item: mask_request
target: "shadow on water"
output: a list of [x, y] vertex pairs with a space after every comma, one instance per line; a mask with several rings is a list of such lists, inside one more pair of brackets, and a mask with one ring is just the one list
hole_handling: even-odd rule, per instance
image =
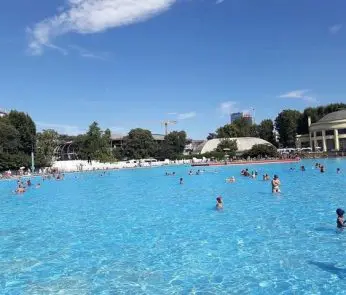
[[338, 233], [335, 227], [321, 227], [323, 226], [315, 228], [315, 231], [319, 232], [328, 233]]
[[337, 275], [340, 279], [345, 279], [346, 277], [346, 268], [342, 268], [335, 266], [336, 265], [332, 263], [320, 262], [312, 261], [308, 261], [309, 264], [319, 267], [321, 270], [326, 271], [333, 274]]

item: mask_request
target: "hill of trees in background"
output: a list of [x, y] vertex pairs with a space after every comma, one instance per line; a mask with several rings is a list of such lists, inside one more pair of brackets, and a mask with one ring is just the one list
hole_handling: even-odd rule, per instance
[[[23, 166], [31, 167], [31, 151], [35, 152], [35, 167], [45, 167], [50, 166], [55, 148], [59, 143], [70, 141], [74, 142], [79, 159], [85, 160], [89, 158], [105, 162], [110, 162], [123, 159], [138, 159], [145, 158], [168, 159], [181, 159], [185, 145], [189, 142], [185, 131], [174, 131], [167, 135], [161, 143], [156, 142], [149, 130], [138, 128], [131, 130], [124, 140], [122, 148], [113, 149], [111, 145], [111, 133], [109, 129], [102, 131], [97, 122], [93, 122], [86, 133], [76, 136], [62, 135], [51, 129], [37, 132], [35, 123], [28, 114], [14, 110], [0, 119], [0, 171], [8, 169], [18, 169]], [[266, 119], [257, 125], [243, 119], [236, 120], [231, 124], [227, 124], [219, 128], [215, 132], [208, 135], [208, 139], [217, 138], [249, 137], [259, 137], [271, 143], [275, 146], [279, 144], [284, 147], [295, 147], [296, 135], [308, 133], [308, 117], [310, 116], [313, 124], [329, 113], [342, 109], [346, 109], [346, 103], [336, 103], [323, 106], [306, 108], [303, 112], [288, 109], [280, 112], [274, 121]], [[231, 157], [236, 150], [236, 145], [231, 141], [224, 141], [216, 152], [222, 156], [225, 146]], [[279, 133], [279, 142], [276, 141], [275, 130]], [[260, 149], [263, 154], [263, 147], [256, 147], [253, 152]]]

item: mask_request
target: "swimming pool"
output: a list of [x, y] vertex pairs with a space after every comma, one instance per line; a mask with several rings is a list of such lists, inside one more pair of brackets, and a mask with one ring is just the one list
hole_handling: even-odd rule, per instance
[[[323, 174], [312, 168], [315, 162], [307, 160], [297, 164], [250, 165], [249, 169], [259, 171], [259, 180], [253, 180], [240, 176], [241, 167], [209, 167], [204, 174], [197, 176], [188, 176], [189, 166], [115, 171], [101, 178], [100, 173], [69, 174], [64, 181], [45, 181], [40, 189], [32, 189], [22, 196], [14, 196], [11, 192], [15, 187], [15, 182], [0, 182], [0, 294], [346, 294], [346, 231], [338, 235], [335, 230], [336, 224], [335, 208], [346, 207], [346, 160], [331, 160], [318, 160], [326, 165], [327, 171]], [[282, 184], [282, 195], [272, 196], [270, 183], [262, 181], [262, 173], [279, 174]], [[215, 198], [222, 194], [225, 205], [225, 212], [214, 211]], [[237, 180], [235, 184], [227, 184], [224, 178], [235, 175]], [[176, 172], [176, 177], [164, 176], [165, 171]], [[306, 165], [306, 172], [299, 171], [299, 165]], [[336, 175], [336, 167], [342, 168], [343, 174]], [[179, 185], [179, 177], [184, 177], [184, 185]], [[296, 171], [290, 171], [290, 167], [295, 167]]]

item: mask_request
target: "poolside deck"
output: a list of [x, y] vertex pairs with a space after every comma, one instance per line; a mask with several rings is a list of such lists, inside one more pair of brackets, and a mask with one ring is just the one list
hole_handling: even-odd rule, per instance
[[278, 159], [276, 160], [262, 160], [242, 161], [222, 162], [214, 162], [194, 163], [190, 165], [194, 167], [211, 166], [227, 166], [246, 165], [266, 164], [281, 164], [296, 163], [300, 162], [300, 159]]

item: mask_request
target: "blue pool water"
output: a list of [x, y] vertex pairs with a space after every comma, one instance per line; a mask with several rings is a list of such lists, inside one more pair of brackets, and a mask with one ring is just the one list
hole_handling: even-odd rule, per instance
[[[260, 176], [264, 173], [278, 174], [282, 182], [282, 195], [273, 196], [269, 182], [241, 177], [239, 172], [242, 167], [206, 167], [207, 172], [199, 176], [187, 176], [190, 166], [116, 171], [102, 177], [97, 173], [67, 175], [64, 181], [45, 181], [40, 189], [32, 189], [22, 196], [15, 196], [10, 192], [16, 187], [14, 182], [0, 182], [0, 294], [209, 294], [346, 294], [346, 232], [337, 235], [335, 209], [340, 206], [346, 208], [346, 160], [321, 160], [327, 167], [326, 173], [322, 174], [312, 168], [314, 161], [306, 161], [296, 164], [249, 166], [250, 170], [257, 169]], [[217, 195], [223, 195], [225, 210], [221, 213], [214, 210]], [[236, 175], [237, 183], [225, 184], [225, 177]], [[177, 173], [176, 177], [163, 176], [166, 171]], [[302, 172], [297, 168], [304, 163], [307, 172]], [[336, 175], [336, 167], [342, 168], [343, 174]], [[179, 185], [179, 177], [184, 177], [185, 185]], [[296, 171], [289, 171], [289, 167], [296, 167]]]

